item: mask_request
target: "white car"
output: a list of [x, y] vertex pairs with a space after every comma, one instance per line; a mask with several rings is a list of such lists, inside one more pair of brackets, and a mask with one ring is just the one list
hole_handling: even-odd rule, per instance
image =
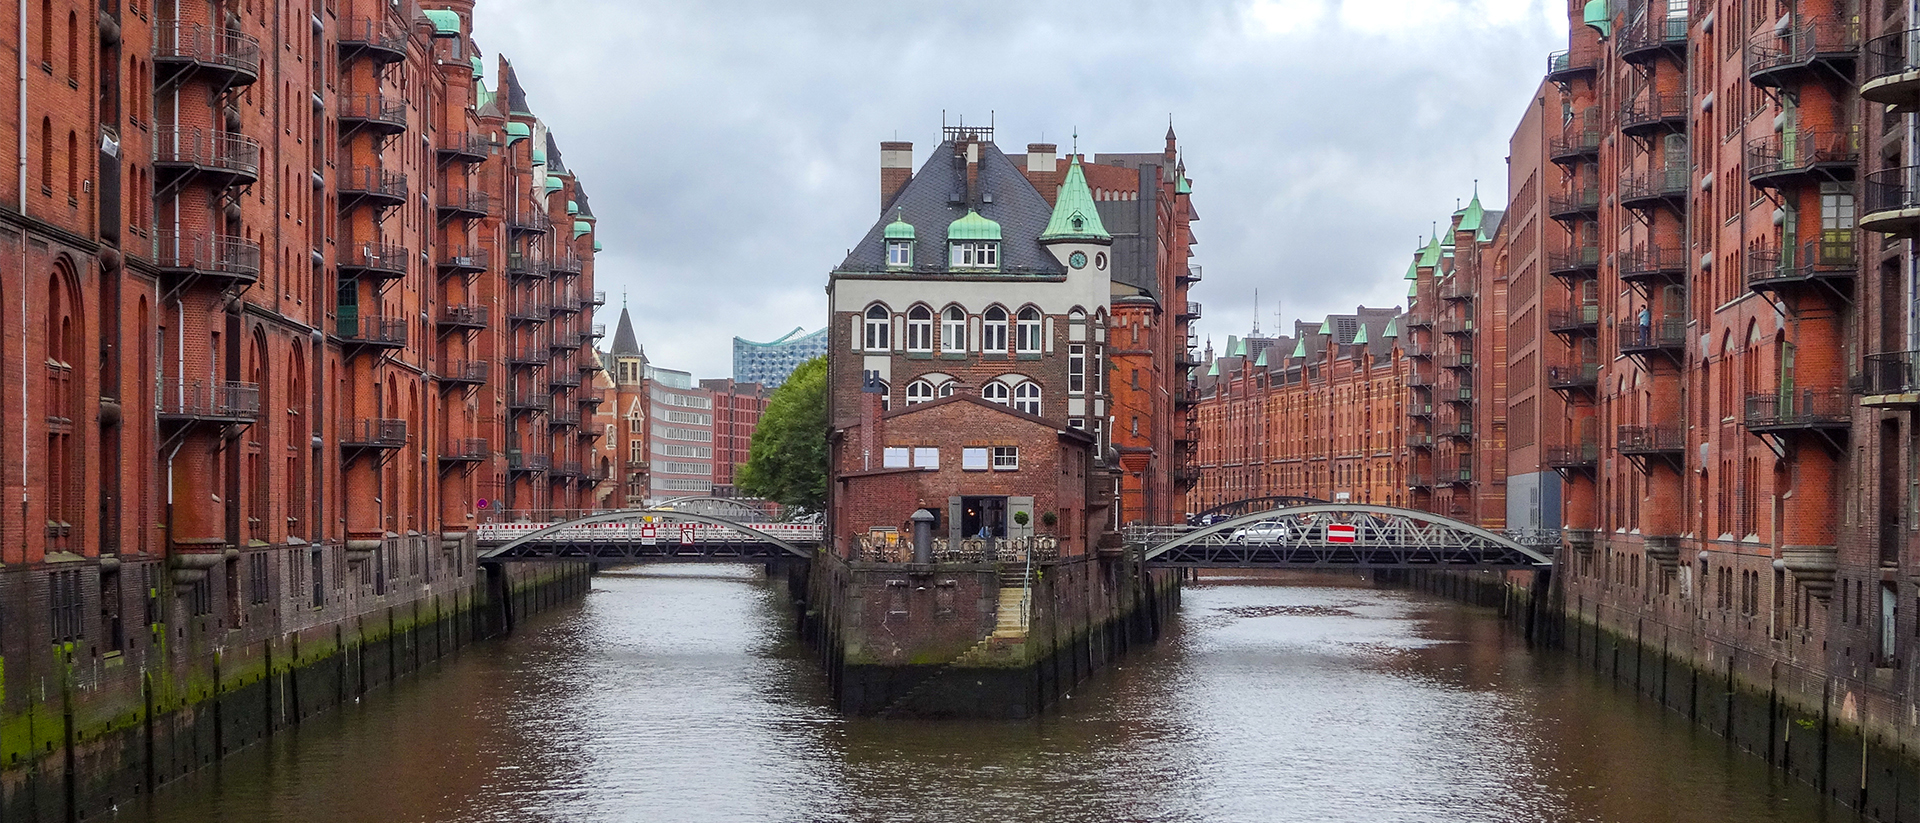
[[1291, 529], [1284, 523], [1271, 522], [1251, 525], [1234, 530], [1230, 535], [1231, 541], [1245, 543], [1275, 543], [1289, 540], [1291, 536]]

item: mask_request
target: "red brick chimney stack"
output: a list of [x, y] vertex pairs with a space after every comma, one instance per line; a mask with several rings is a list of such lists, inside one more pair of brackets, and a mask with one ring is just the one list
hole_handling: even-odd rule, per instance
[[1050, 205], [1054, 203], [1057, 196], [1060, 176], [1058, 172], [1057, 144], [1033, 143], [1027, 146], [1026, 170], [1027, 176], [1036, 189]]
[[913, 146], [911, 142], [885, 141], [880, 144], [880, 204], [883, 212], [912, 177], [912, 152]]

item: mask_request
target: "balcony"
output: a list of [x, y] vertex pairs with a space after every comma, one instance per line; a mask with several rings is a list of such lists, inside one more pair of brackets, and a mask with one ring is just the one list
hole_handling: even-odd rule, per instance
[[579, 275], [583, 269], [583, 260], [579, 255], [568, 252], [563, 252], [556, 255], [549, 263], [550, 271], [562, 275]]
[[597, 389], [591, 388], [586, 388], [575, 393], [575, 402], [584, 407], [596, 407], [606, 401], [605, 395]]
[[548, 387], [555, 390], [575, 388], [581, 385], [582, 379], [577, 372], [561, 370], [555, 370], [548, 378]]
[[1659, 285], [1684, 282], [1689, 258], [1684, 250], [1654, 246], [1642, 246], [1620, 255], [1615, 264], [1620, 280], [1631, 285], [1652, 288]]
[[1757, 434], [1775, 434], [1799, 431], [1816, 431], [1847, 430], [1851, 424], [1850, 417], [1853, 406], [1850, 394], [1842, 389], [1800, 389], [1782, 394], [1750, 394], [1746, 399], [1744, 421], [1748, 430]]
[[534, 391], [530, 389], [520, 389], [510, 393], [506, 402], [509, 411], [514, 414], [543, 413], [549, 409], [551, 401], [550, 395], [542, 391]]
[[1855, 130], [1829, 131], [1798, 129], [1778, 133], [1752, 141], [1746, 146], [1746, 167], [1750, 183], [1757, 187], [1778, 189], [1825, 182], [1844, 182], [1854, 179], [1859, 159], [1858, 134]]
[[548, 346], [550, 352], [563, 353], [569, 353], [582, 347], [581, 339], [575, 334], [569, 333], [563, 331], [556, 334], [554, 338], [549, 341]]
[[1864, 371], [1861, 376], [1863, 395], [1860, 402], [1863, 406], [1888, 408], [1903, 407], [1909, 408], [1920, 407], [1920, 352], [1908, 351], [1866, 355]]
[[529, 345], [516, 349], [508, 353], [507, 360], [510, 365], [518, 367], [527, 367], [540, 368], [546, 366], [551, 357], [544, 348]]
[[581, 424], [582, 416], [578, 411], [572, 411], [561, 409], [554, 409], [549, 413], [548, 424], [550, 429], [561, 429], [577, 427]]
[[168, 292], [182, 288], [190, 282], [204, 280], [222, 289], [249, 286], [258, 281], [261, 268], [261, 248], [257, 243], [240, 237], [223, 235], [201, 236], [185, 236], [175, 233], [156, 233], [154, 240], [154, 263], [164, 277], [171, 281]]
[[437, 207], [438, 216], [444, 221], [458, 220], [469, 221], [481, 219], [489, 215], [491, 210], [491, 197], [487, 193], [456, 189], [443, 192]]
[[1428, 328], [1432, 327], [1434, 321], [1432, 316], [1426, 312], [1422, 311], [1409, 312], [1407, 319], [1407, 324], [1409, 328]]
[[1436, 472], [1436, 485], [1443, 486], [1461, 486], [1470, 484], [1472, 480], [1472, 464], [1455, 464], [1439, 467]]
[[398, 134], [406, 129], [405, 100], [385, 98], [382, 94], [358, 94], [342, 95], [339, 99], [338, 119], [342, 128], [350, 132], [365, 129], [381, 135]]
[[1425, 450], [1431, 450], [1434, 446], [1435, 439], [1433, 435], [1429, 433], [1419, 432], [1413, 432], [1406, 435], [1406, 441], [1409, 446], [1413, 448]]
[[1457, 274], [1450, 277], [1439, 286], [1438, 293], [1441, 300], [1456, 301], [1463, 301], [1475, 299], [1476, 295], [1473, 284], [1461, 275]]
[[1582, 115], [1564, 126], [1562, 132], [1549, 140], [1549, 160], [1556, 164], [1566, 166], [1578, 165], [1596, 161], [1602, 138], [1602, 129], [1596, 118]]
[[162, 386], [159, 401], [159, 420], [163, 423], [192, 423], [197, 422], [227, 424], [251, 423], [258, 418], [261, 404], [258, 384], [231, 381], [180, 380], [175, 379]]
[[1433, 488], [1434, 483], [1432, 475], [1428, 473], [1414, 472], [1409, 472], [1407, 476], [1407, 483], [1409, 488], [1425, 490]]
[[1438, 330], [1444, 335], [1467, 336], [1475, 333], [1475, 324], [1471, 317], [1463, 318], [1445, 318], [1439, 321]]
[[1202, 315], [1201, 305], [1199, 302], [1189, 301], [1185, 304], [1185, 310], [1178, 315], [1178, 319], [1185, 321], [1189, 321], [1199, 319]]
[[[1633, 13], [1643, 15], [1638, 19], [1628, 21], [1618, 32], [1618, 53], [1623, 61], [1632, 64], [1645, 64], [1663, 55], [1678, 59], [1684, 56], [1689, 22], [1683, 17], [1654, 17], [1666, 4], [1646, 4], [1634, 9]], [[1652, 5], [1655, 9], [1651, 14], [1646, 5]]]
[[1677, 362], [1684, 354], [1686, 342], [1686, 320], [1679, 318], [1654, 319], [1648, 326], [1624, 325], [1620, 326], [1619, 353], [1626, 355], [1643, 356], [1657, 354], [1665, 354]]
[[488, 324], [489, 307], [482, 305], [450, 305], [445, 307], [438, 321], [439, 327], [444, 330], [475, 330], [485, 328]]
[[407, 37], [405, 30], [388, 22], [383, 18], [357, 17], [346, 17], [339, 21], [338, 42], [342, 59], [347, 60], [363, 55], [381, 64], [397, 62], [406, 57]]
[[172, 74], [158, 78], [158, 83], [176, 82], [191, 74], [203, 76], [217, 86], [228, 88], [249, 85], [259, 80], [260, 49], [257, 39], [238, 30], [189, 22], [159, 22], [154, 25], [153, 63]]
[[1796, 248], [1761, 248], [1748, 250], [1745, 280], [1748, 288], [1757, 293], [1785, 296], [1810, 286], [1819, 287], [1844, 299], [1850, 294], [1858, 271], [1854, 233], [1850, 230], [1834, 230], [1829, 237], [1808, 241]]
[[439, 462], [443, 469], [480, 463], [490, 457], [491, 453], [488, 440], [479, 438], [453, 440], [439, 453]]
[[337, 183], [337, 189], [342, 208], [363, 204], [370, 205], [377, 209], [391, 208], [404, 204], [408, 191], [407, 180], [403, 174], [373, 167], [357, 166], [341, 171]]
[[517, 449], [510, 449], [507, 453], [507, 464], [510, 472], [536, 473], [545, 473], [551, 465], [551, 456], [546, 454], [525, 454]]
[[1202, 280], [1202, 267], [1198, 266], [1188, 266], [1183, 273], [1176, 275], [1177, 279], [1190, 283], [1199, 282]]
[[507, 255], [506, 270], [509, 277], [514, 279], [529, 280], [545, 279], [549, 275], [544, 261], [518, 252], [511, 252]]
[[1865, 182], [1864, 209], [1858, 223], [1860, 228], [1875, 232], [1910, 238], [1920, 236], [1920, 166], [1907, 166], [1876, 171], [1868, 174]]
[[1546, 257], [1548, 275], [1569, 280], [1589, 279], [1597, 276], [1600, 253], [1596, 244], [1584, 244], [1559, 251], [1549, 252]]
[[248, 185], [257, 181], [261, 162], [261, 145], [252, 138], [236, 133], [175, 126], [164, 126], [153, 129], [153, 163], [162, 180], [191, 176], [220, 186]]
[[490, 373], [490, 363], [483, 360], [451, 360], [446, 362], [438, 377], [442, 389], [475, 387], [486, 383]]
[[368, 279], [376, 282], [400, 278], [406, 276], [410, 254], [405, 248], [395, 244], [377, 243], [362, 243], [343, 246], [339, 252], [340, 257], [337, 267], [339, 276], [344, 279]]
[[1445, 403], [1464, 404], [1470, 404], [1473, 399], [1473, 390], [1471, 386], [1450, 386], [1439, 389], [1436, 393], [1438, 399]]
[[441, 163], [457, 163], [468, 165], [484, 162], [491, 152], [492, 143], [486, 135], [463, 132], [442, 132], [436, 144], [436, 154]]
[[585, 473], [584, 467], [581, 461], [563, 461], [555, 466], [550, 473], [550, 479], [557, 482], [584, 479]]
[[489, 249], [459, 245], [441, 246], [441, 254], [438, 266], [441, 276], [477, 274], [485, 272], [490, 264], [490, 254]]
[[546, 323], [551, 315], [551, 310], [546, 304], [528, 299], [519, 299], [510, 303], [507, 314], [509, 321], [515, 324], [538, 325]]
[[1564, 222], [1577, 222], [1597, 219], [1599, 200], [1598, 188], [1588, 188], [1577, 192], [1569, 192], [1550, 195], [1548, 199], [1548, 213], [1553, 220]]
[[1431, 419], [1434, 415], [1434, 408], [1432, 403], [1426, 403], [1414, 402], [1408, 404], [1408, 412], [1409, 416], [1420, 419]]
[[1434, 384], [1434, 378], [1417, 370], [1409, 373], [1405, 379], [1405, 384], [1411, 388], [1428, 389], [1432, 388]]
[[1634, 138], [1648, 138], [1667, 133], [1677, 133], [1685, 130], [1689, 112], [1689, 101], [1685, 95], [1650, 92], [1624, 103], [1619, 118], [1621, 132]]
[[552, 230], [552, 221], [546, 213], [527, 207], [521, 207], [510, 211], [505, 224], [511, 234], [545, 234]]
[[596, 352], [595, 354], [579, 359], [577, 363], [577, 370], [583, 373], [591, 373], [605, 370], [604, 365]]
[[1677, 458], [1684, 454], [1685, 438], [1680, 428], [1676, 426], [1644, 426], [1622, 425], [1617, 428], [1617, 451], [1623, 455], [1634, 456], [1663, 456]]
[[1593, 471], [1598, 465], [1598, 443], [1591, 441], [1586, 441], [1578, 444], [1548, 446], [1545, 450], [1546, 463], [1550, 468], [1560, 471]]
[[341, 436], [341, 448], [350, 451], [399, 449], [406, 445], [408, 437], [408, 425], [405, 419], [361, 418], [350, 421]]
[[1851, 82], [1860, 51], [1859, 26], [1853, 20], [1837, 16], [1820, 15], [1816, 16], [1793, 16], [1784, 27], [1776, 26], [1750, 40], [1746, 46], [1749, 82], [1762, 87], [1790, 87], [1815, 74]]
[[1438, 355], [1435, 359], [1438, 366], [1443, 369], [1470, 370], [1473, 366], [1473, 357], [1471, 352], [1462, 352], [1460, 353]]
[[605, 305], [607, 300], [606, 293], [604, 290], [594, 290], [587, 301], [587, 305], [593, 308], [597, 308]]
[[1597, 389], [1598, 362], [1587, 362], [1574, 365], [1563, 366], [1559, 365], [1549, 366], [1547, 372], [1547, 381], [1550, 389], [1563, 392], [1583, 392], [1590, 393]]
[[1623, 207], [1642, 212], [1664, 207], [1677, 214], [1684, 211], [1690, 185], [1690, 172], [1685, 168], [1647, 170], [1634, 173], [1622, 179], [1619, 191], [1619, 201]]
[[581, 305], [577, 298], [567, 295], [563, 295], [548, 307], [555, 318], [577, 314], [581, 309]]
[[1591, 50], [1584, 50], [1579, 54], [1575, 54], [1568, 50], [1560, 50], [1549, 55], [1546, 68], [1546, 77], [1551, 82], [1563, 84], [1579, 78], [1594, 76], [1598, 63], [1597, 55]]
[[1859, 88], [1860, 95], [1869, 101], [1888, 105], [1900, 111], [1913, 111], [1920, 108], [1920, 29], [1910, 29], [1877, 37], [1867, 42], [1865, 48], [1866, 67], [1864, 71], [1865, 78]]
[[588, 328], [580, 330], [579, 334], [582, 341], [583, 345], [604, 337], [606, 333], [606, 325], [601, 323], [593, 323]]
[[377, 353], [404, 348], [407, 344], [407, 321], [403, 318], [391, 318], [367, 315], [356, 315], [343, 310], [337, 321], [337, 334], [343, 350], [349, 357], [362, 352], [372, 352]]

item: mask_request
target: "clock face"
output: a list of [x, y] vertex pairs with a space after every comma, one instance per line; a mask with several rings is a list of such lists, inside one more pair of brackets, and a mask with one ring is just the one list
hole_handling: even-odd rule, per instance
[[1071, 254], [1069, 260], [1070, 265], [1076, 269], [1085, 267], [1087, 260], [1086, 255], [1082, 252], [1076, 251]]

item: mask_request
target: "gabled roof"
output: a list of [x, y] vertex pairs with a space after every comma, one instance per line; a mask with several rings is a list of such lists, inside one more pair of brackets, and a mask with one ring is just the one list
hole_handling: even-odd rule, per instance
[[1069, 167], [1066, 178], [1061, 185], [1047, 225], [1040, 237], [1042, 241], [1071, 240], [1111, 241], [1112, 237], [1105, 229], [1077, 155], [1075, 155]]
[[892, 409], [882, 414], [882, 419], [890, 420], [954, 404], [970, 404], [1055, 430], [1059, 435], [1087, 443], [1095, 442], [1087, 432], [1067, 427], [1056, 421], [1017, 410], [1009, 405], [1002, 405], [968, 393], [957, 393], [948, 397]]
[[1460, 213], [1461, 217], [1456, 227], [1456, 231], [1469, 232], [1478, 232], [1482, 225], [1485, 213], [1478, 196], [1477, 189], [1469, 203]]
[[1421, 268], [1430, 268], [1438, 265], [1442, 255], [1442, 244], [1436, 234], [1423, 250], [1417, 262], [1417, 266]]
[[[836, 271], [845, 272], [887, 272], [884, 228], [898, 217], [917, 228], [913, 258], [915, 271], [947, 271], [947, 228], [968, 214], [966, 162], [955, 162], [953, 142], [943, 142], [881, 213]], [[1000, 272], [1059, 275], [1067, 270], [1039, 241], [1053, 211], [1020, 170], [994, 144], [982, 142], [978, 160], [979, 216], [997, 223], [1001, 229]]]

